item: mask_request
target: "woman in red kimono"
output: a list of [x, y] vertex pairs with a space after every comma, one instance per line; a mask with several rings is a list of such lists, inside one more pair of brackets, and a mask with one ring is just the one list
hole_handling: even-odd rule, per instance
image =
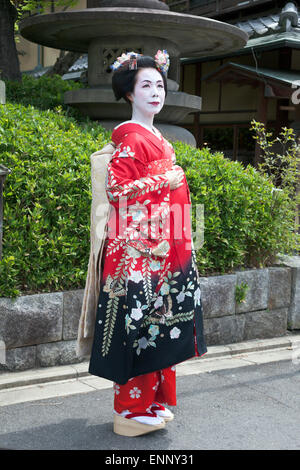
[[163, 428], [166, 422], [173, 419], [173, 413], [162, 404], [176, 406], [176, 388], [175, 365], [190, 358], [203, 355], [206, 351], [203, 329], [201, 294], [191, 237], [190, 207], [191, 203], [188, 185], [183, 171], [175, 162], [175, 154], [172, 146], [153, 125], [153, 118], [162, 109], [167, 91], [166, 74], [169, 64], [167, 51], [159, 51], [154, 58], [134, 53], [123, 54], [115, 63], [112, 84], [116, 99], [124, 98], [132, 107], [132, 119], [121, 124], [113, 130], [112, 137], [116, 149], [108, 166], [106, 182], [106, 191], [110, 205], [107, 237], [102, 258], [102, 274], [93, 345], [89, 368], [91, 374], [114, 381], [114, 432], [131, 437]]

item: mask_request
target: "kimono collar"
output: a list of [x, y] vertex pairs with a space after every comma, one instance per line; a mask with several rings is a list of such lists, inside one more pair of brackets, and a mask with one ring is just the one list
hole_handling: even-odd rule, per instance
[[112, 135], [112, 140], [117, 146], [125, 135], [131, 133], [137, 133], [141, 135], [145, 138], [150, 141], [161, 151], [163, 151], [164, 141], [163, 136], [159, 137], [155, 135], [149, 130], [142, 125], [132, 122], [128, 122], [130, 123], [125, 123], [120, 125], [115, 129], [113, 130]]

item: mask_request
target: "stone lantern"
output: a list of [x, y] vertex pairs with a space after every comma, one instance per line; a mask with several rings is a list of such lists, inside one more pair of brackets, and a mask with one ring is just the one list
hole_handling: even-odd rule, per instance
[[59, 12], [32, 16], [24, 19], [19, 26], [21, 35], [33, 42], [58, 49], [88, 53], [88, 88], [69, 91], [65, 93], [65, 102], [79, 109], [83, 113], [99, 121], [102, 126], [109, 130], [121, 122], [131, 118], [131, 108], [124, 100], [116, 102], [111, 85], [111, 71], [110, 66], [123, 52], [134, 51], [154, 57], [158, 49], [166, 49], [170, 56], [170, 68], [168, 74], [168, 94], [163, 109], [155, 118], [155, 124], [165, 137], [171, 140], [181, 140], [195, 146], [194, 136], [185, 129], [180, 127], [180, 123], [187, 114], [201, 111], [201, 97], [179, 91], [181, 57], [197, 57], [220, 54], [242, 48], [247, 43], [248, 35], [238, 27], [212, 19], [169, 11], [168, 5], [158, 0], [88, 0], [87, 9]]

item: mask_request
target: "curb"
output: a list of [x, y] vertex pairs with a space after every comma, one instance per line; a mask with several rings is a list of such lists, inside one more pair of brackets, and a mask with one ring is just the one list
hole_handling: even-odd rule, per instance
[[[182, 367], [186, 364], [193, 365], [197, 363], [205, 364], [206, 362], [218, 362], [222, 359], [236, 358], [238, 356], [250, 353], [260, 353], [284, 350], [294, 350], [300, 348], [300, 334], [288, 332], [285, 336], [266, 339], [256, 339], [243, 342], [217, 346], [208, 346], [208, 351], [202, 358], [193, 358], [178, 366]], [[11, 389], [33, 385], [62, 381], [78, 379], [84, 377], [92, 377], [88, 370], [89, 361], [69, 365], [55, 366], [44, 368], [32, 369], [25, 371], [0, 373], [0, 390]], [[282, 360], [287, 359], [284, 355]]]

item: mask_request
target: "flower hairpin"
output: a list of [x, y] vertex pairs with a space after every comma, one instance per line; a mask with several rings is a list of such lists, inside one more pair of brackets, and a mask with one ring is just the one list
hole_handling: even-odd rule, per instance
[[[120, 66], [129, 61], [129, 70], [133, 70], [137, 69], [137, 59], [143, 55], [132, 51], [127, 53], [123, 53], [120, 57], [118, 57], [114, 63], [110, 66], [113, 71], [117, 70]], [[169, 68], [170, 63], [168, 51], [164, 50], [158, 50], [154, 58], [157, 67], [162, 73], [166, 74]]]
[[158, 50], [154, 58], [155, 61], [157, 66], [161, 71], [163, 73], [167, 73], [170, 64], [169, 55], [167, 51], [166, 50], [160, 51], [162, 50]]
[[120, 57], [119, 56], [116, 60], [111, 66], [111, 69], [115, 71], [116, 70], [122, 65], [126, 62], [130, 61], [129, 68], [131, 70], [137, 69], [137, 59], [143, 54], [136, 53], [132, 51], [125, 54], [124, 52]]

